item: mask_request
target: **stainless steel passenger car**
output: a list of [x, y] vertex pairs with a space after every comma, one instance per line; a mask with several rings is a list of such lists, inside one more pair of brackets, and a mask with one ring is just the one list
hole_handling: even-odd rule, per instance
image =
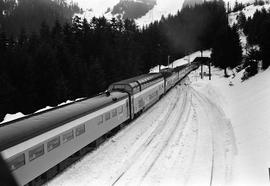
[[0, 126], [0, 151], [2, 155], [7, 162], [10, 169], [20, 185], [26, 184], [69, 157], [81, 149], [123, 123], [134, 118], [134, 116], [138, 115], [159, 100], [165, 93], [190, 72], [198, 67], [198, 63], [194, 63], [175, 68], [167, 73], [154, 73], [146, 74], [129, 79], [114, 83], [109, 87], [108, 92], [101, 95], [39, 113], [10, 122]]
[[131, 98], [131, 118], [133, 119], [135, 115], [139, 114], [140, 113], [145, 109], [149, 107], [157, 101], [158, 101], [160, 97], [164, 94], [165, 87], [164, 82], [164, 77], [159, 73], [154, 73], [150, 74], [147, 74], [118, 82], [114, 83], [109, 87], [109, 91], [123, 91], [129, 93]]
[[33, 116], [17, 120], [0, 127], [0, 150], [4, 158], [7, 161], [11, 171], [20, 185], [26, 184], [49, 169], [56, 165], [84, 147], [130, 118], [128, 98], [128, 93], [112, 92], [110, 96], [101, 95], [94, 98], [88, 99], [43, 113], [33, 115]]

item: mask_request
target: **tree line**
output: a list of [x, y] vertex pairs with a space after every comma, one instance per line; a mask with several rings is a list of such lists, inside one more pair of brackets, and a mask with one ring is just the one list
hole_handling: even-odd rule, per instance
[[93, 18], [90, 24], [86, 19], [81, 21], [79, 17], [76, 17], [71, 25], [67, 23], [62, 26], [57, 20], [51, 29], [44, 21], [42, 24], [39, 33], [34, 33], [27, 35], [25, 31], [21, 30], [17, 40], [7, 36], [4, 31], [0, 35], [0, 55], [1, 61], [0, 65], [1, 105], [1, 112], [2, 114], [20, 111], [26, 114], [33, 112], [48, 105], [55, 106], [64, 101], [82, 97], [89, 97], [105, 89], [111, 83], [132, 76], [142, 73], [141, 69], [139, 68], [141, 47], [138, 43], [140, 39], [140, 34], [133, 21], [128, 20], [122, 21], [113, 19], [110, 23], [104, 18]]
[[[140, 29], [133, 20], [113, 18], [109, 21], [104, 17], [97, 18], [93, 17], [90, 21], [76, 17], [70, 22], [64, 22], [55, 17], [51, 26], [46, 19], [33, 30], [29, 31], [22, 26], [18, 34], [11, 34], [4, 29], [0, 29], [0, 113], [0, 121], [6, 113], [21, 112], [25, 114], [29, 114], [46, 106], [55, 106], [62, 102], [82, 97], [89, 97], [105, 90], [113, 82], [149, 72], [149, 69], [157, 65], [167, 64], [168, 55], [175, 59], [195, 51], [213, 48], [213, 52], [217, 51], [215, 57], [215, 64], [223, 68], [235, 66], [229, 63], [230, 57], [221, 64], [219, 62], [224, 56], [221, 52], [224, 31], [227, 38], [235, 37], [234, 42], [227, 42], [225, 53], [229, 57], [237, 47], [230, 47], [238, 42], [235, 30], [228, 27], [227, 15], [223, 1], [213, 1], [191, 7], [187, 7], [180, 11], [174, 16], [169, 16]], [[234, 62], [239, 63], [238, 58]]]

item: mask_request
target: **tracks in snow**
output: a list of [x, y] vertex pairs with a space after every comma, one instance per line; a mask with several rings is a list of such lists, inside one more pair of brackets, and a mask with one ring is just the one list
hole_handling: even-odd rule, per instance
[[[149, 136], [149, 133], [144, 134], [148, 137], [140, 139], [136, 145], [134, 146], [138, 148], [132, 153], [131, 153], [124, 164], [125, 165], [119, 176], [113, 184], [114, 185], [138, 185], [142, 184], [144, 180], [157, 162], [166, 147], [169, 143], [176, 130], [180, 125], [180, 121], [182, 117], [178, 117], [183, 115], [186, 110], [188, 103], [188, 92], [184, 89], [178, 88], [177, 92], [178, 92], [176, 101], [172, 103], [166, 111], [160, 117], [157, 121], [157, 125], [151, 131]], [[136, 178], [133, 176], [136, 175]]]
[[[202, 126], [200, 129], [202, 133], [202, 127], [207, 127], [209, 128], [208, 135], [212, 134], [211, 135], [211, 139], [208, 137], [208, 144], [211, 140], [211, 147], [205, 148], [204, 150], [208, 149], [209, 155], [208, 161], [209, 166], [210, 180], [209, 184], [207, 182], [203, 182], [206, 184], [202, 184], [202, 179], [198, 182], [198, 177], [194, 178], [190, 180], [190, 185], [196, 185], [199, 183], [201, 185], [226, 185], [231, 182], [232, 176], [232, 168], [233, 158], [236, 153], [236, 148], [234, 135], [230, 121], [226, 117], [223, 111], [220, 107], [210, 100], [209, 96], [206, 96], [204, 92], [197, 91], [196, 89], [192, 88], [191, 91], [194, 96], [198, 105], [197, 109], [200, 114], [199, 118]], [[196, 171], [191, 174], [196, 175]], [[197, 163], [201, 165], [203, 163]]]
[[94, 152], [87, 156], [78, 163], [50, 183], [49, 185], [127, 185], [224, 185], [230, 178], [232, 168], [231, 163], [234, 150], [234, 142], [232, 129], [229, 122], [225, 117], [220, 108], [213, 103], [205, 96], [190, 86], [181, 85], [173, 89], [160, 101], [130, 125]]

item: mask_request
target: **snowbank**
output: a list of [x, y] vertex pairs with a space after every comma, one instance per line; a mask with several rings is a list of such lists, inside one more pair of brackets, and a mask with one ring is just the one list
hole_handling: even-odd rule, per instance
[[4, 119], [0, 124], [2, 124], [2, 123], [11, 121], [17, 119], [24, 117], [25, 115], [20, 112], [19, 113], [13, 114], [6, 114], [6, 117], [5, 115]]
[[[210, 96], [216, 103], [219, 103], [226, 113], [226, 116], [230, 118], [235, 135], [236, 143], [238, 152], [234, 159], [233, 168], [233, 174], [232, 185], [236, 186], [241, 185], [249, 186], [256, 185], [269, 185], [269, 180], [270, 156], [270, 124], [269, 120], [270, 106], [270, 86], [268, 81], [270, 78], [270, 69], [267, 70], [255, 76], [244, 82], [241, 82], [242, 72], [236, 75], [235, 79], [227, 79], [223, 77], [223, 72], [216, 69], [214, 71], [213, 81], [203, 80], [199, 80], [197, 77], [197, 82], [193, 84]], [[229, 81], [233, 81], [233, 86], [229, 86]]]
[[[6, 116], [5, 116], [3, 121], [1, 122], [0, 123], [1, 124], [11, 121], [27, 116], [20, 112], [13, 114], [6, 114]], [[75, 102], [80, 100], [84, 98], [79, 98], [74, 101], [69, 100], [58, 105], [59, 106], [61, 106]], [[46, 107], [41, 109], [33, 113], [38, 113], [54, 108], [49, 106], [48, 106]]]

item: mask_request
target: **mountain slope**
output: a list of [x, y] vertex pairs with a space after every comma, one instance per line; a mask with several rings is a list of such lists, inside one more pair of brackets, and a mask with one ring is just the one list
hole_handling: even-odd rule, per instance
[[132, 0], [120, 0], [120, 2], [113, 7], [112, 11], [111, 12], [113, 16], [118, 15], [125, 19], [127, 18], [130, 19], [135, 19], [139, 18], [143, 16], [156, 5], [156, 0], [136, 0], [138, 1]]
[[[153, 21], [157, 21], [161, 19], [162, 15], [166, 17], [170, 14], [174, 15], [181, 10], [183, 5], [186, 6], [192, 6], [195, 4], [199, 4], [203, 2], [203, 0], [90, 0], [92, 1], [86, 0], [67, 0], [69, 1], [73, 1], [78, 3], [80, 7], [81, 7], [86, 11], [79, 16], [84, 17], [90, 20], [94, 16], [98, 17], [103, 16], [110, 19], [114, 16], [119, 16], [123, 18], [130, 18], [135, 19], [139, 26], [147, 25]], [[254, 0], [238, 0], [238, 2], [246, 3]], [[224, 0], [225, 3], [229, 2], [234, 5], [235, 0]]]
[[157, 0], [156, 4], [153, 9], [146, 14], [146, 15], [141, 18], [136, 20], [137, 24], [140, 26], [147, 25], [151, 23], [152, 22], [157, 21], [161, 19], [162, 15], [166, 17], [167, 16], [170, 14], [175, 15], [177, 12], [178, 11], [182, 9], [182, 7], [184, 0], [172, 0], [168, 1], [162, 0]]

